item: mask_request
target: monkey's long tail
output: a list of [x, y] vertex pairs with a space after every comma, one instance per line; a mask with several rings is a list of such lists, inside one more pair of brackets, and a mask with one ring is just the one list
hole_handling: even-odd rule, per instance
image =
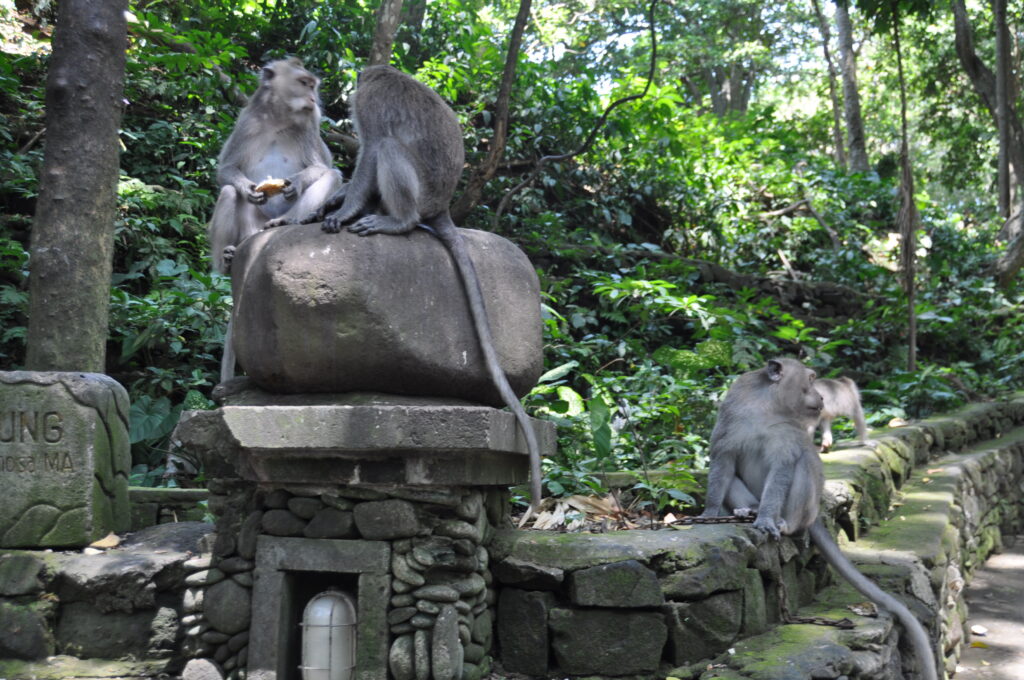
[[503, 401], [513, 413], [526, 441], [530, 461], [531, 509], [536, 514], [541, 498], [541, 478], [540, 451], [536, 436], [524, 408], [512, 389], [498, 359], [479, 280], [464, 240], [455, 225], [450, 219], [438, 218], [434, 223], [434, 232], [450, 251], [458, 270], [468, 299], [470, 311], [488, 372]]
[[881, 589], [858, 570], [841, 551], [819, 518], [809, 529], [811, 539], [830, 565], [858, 591], [877, 605], [889, 611], [899, 619], [907, 633], [917, 656], [922, 678], [926, 680], [937, 680], [937, 664], [930, 640], [922, 625], [903, 603]]

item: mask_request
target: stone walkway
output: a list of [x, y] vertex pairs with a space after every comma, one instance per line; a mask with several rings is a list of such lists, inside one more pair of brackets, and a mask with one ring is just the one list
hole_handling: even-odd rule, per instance
[[966, 646], [955, 675], [958, 680], [1024, 680], [1024, 535], [1015, 537], [1005, 536], [1003, 553], [994, 554], [974, 574], [966, 593], [969, 611], [969, 627], [982, 626], [988, 630], [984, 636], [972, 635], [972, 641], [986, 646]]

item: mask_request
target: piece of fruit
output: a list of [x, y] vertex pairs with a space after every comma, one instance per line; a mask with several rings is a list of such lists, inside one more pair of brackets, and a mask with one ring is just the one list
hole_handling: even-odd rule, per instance
[[286, 180], [282, 179], [276, 179], [268, 178], [256, 186], [255, 191], [263, 193], [269, 197], [282, 192], [286, 185]]

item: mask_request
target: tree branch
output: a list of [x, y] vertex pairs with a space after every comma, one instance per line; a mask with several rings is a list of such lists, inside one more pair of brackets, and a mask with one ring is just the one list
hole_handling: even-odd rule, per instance
[[524, 31], [530, 15], [531, 0], [520, 0], [520, 6], [511, 32], [505, 64], [495, 104], [495, 121], [489, 151], [483, 162], [476, 168], [468, 181], [465, 189], [451, 209], [453, 221], [461, 224], [471, 209], [478, 204], [484, 187], [496, 172], [506, 146], [511, 93], [513, 83]]
[[514, 195], [533, 182], [548, 163], [558, 162], [570, 159], [587, 151], [606, 122], [611, 112], [620, 105], [642, 98], [646, 95], [652, 85], [656, 68], [657, 46], [656, 26], [654, 19], [654, 11], [658, 0], [652, 0], [649, 10], [650, 22], [649, 27], [652, 45], [649, 71], [647, 81], [642, 92], [621, 98], [610, 104], [604, 111], [601, 117], [593, 127], [584, 142], [574, 151], [563, 154], [543, 156], [538, 160], [534, 169], [521, 183], [506, 193], [499, 204], [492, 222], [492, 229], [496, 229], [501, 216]]

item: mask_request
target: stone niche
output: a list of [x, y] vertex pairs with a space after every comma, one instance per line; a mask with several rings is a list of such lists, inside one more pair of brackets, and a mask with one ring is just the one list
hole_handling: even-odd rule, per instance
[[110, 532], [128, 530], [130, 522], [128, 479], [131, 459], [128, 432], [128, 395], [121, 385], [102, 374], [16, 371], [0, 373], [0, 548], [45, 548], [76, 547], [86, 545]]

